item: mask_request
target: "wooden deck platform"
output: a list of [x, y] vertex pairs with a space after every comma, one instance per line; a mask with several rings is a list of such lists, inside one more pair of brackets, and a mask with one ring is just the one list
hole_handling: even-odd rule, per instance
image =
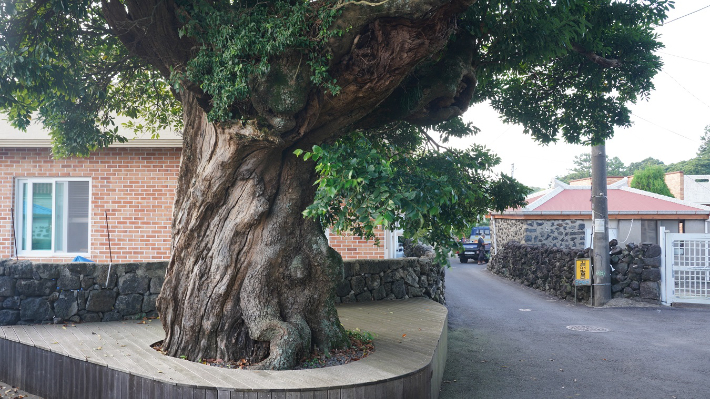
[[339, 305], [338, 312], [345, 329], [373, 332], [376, 351], [364, 359], [345, 365], [311, 370], [265, 371], [231, 370], [204, 365], [166, 356], [150, 348], [151, 344], [165, 338], [159, 319], [140, 324], [136, 321], [58, 325], [0, 326], [0, 379], [48, 399], [60, 398], [135, 398], [266, 399], [287, 398], [291, 399], [322, 398], [437, 398], [446, 357], [447, 311], [445, 307], [428, 299], [416, 298], [400, 301], [384, 301]]

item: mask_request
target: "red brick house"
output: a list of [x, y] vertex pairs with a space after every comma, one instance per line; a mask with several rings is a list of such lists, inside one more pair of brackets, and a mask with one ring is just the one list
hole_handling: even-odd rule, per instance
[[[98, 262], [114, 262], [166, 260], [170, 257], [170, 232], [174, 196], [180, 161], [182, 141], [179, 136], [166, 132], [157, 140], [137, 138], [94, 153], [88, 158], [53, 159], [49, 138], [38, 126], [32, 125], [26, 134], [15, 130], [4, 122], [0, 122], [0, 258], [18, 257], [38, 261], [69, 262], [77, 256], [83, 256]], [[381, 243], [378, 248], [372, 243], [355, 237], [329, 235], [331, 246], [340, 252], [344, 259], [395, 257], [396, 237], [390, 232], [378, 231]]]

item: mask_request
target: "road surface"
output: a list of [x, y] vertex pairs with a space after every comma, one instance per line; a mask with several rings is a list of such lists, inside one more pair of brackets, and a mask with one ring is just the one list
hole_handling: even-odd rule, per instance
[[[485, 265], [459, 264], [457, 259], [452, 259], [452, 267], [446, 274], [446, 295], [449, 312], [449, 351], [440, 398], [524, 398], [528, 399], [573, 398], [665, 398], [669, 399], [710, 398], [710, 311], [706, 309], [670, 308], [664, 307], [594, 308], [557, 299], [492, 274], [485, 269]], [[598, 332], [574, 330], [585, 329]]]

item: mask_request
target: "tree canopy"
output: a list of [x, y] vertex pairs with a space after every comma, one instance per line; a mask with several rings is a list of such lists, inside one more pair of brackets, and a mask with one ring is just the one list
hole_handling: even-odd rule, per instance
[[[654, 51], [661, 47], [652, 27], [662, 21], [671, 1], [477, 1], [463, 7], [457, 18], [457, 29], [446, 33], [449, 42], [435, 55], [422, 61], [373, 112], [348, 125], [336, 138], [352, 131], [352, 135], [314, 150], [322, 175], [320, 185], [324, 194], [307, 212], [337, 226], [367, 233], [372, 227], [363, 212], [367, 209], [375, 222], [406, 224], [412, 236], [462, 217], [472, 220], [489, 209], [520, 204], [522, 188], [506, 176], [494, 177], [490, 170], [500, 161], [487, 150], [476, 146], [468, 151], [445, 150], [433, 144], [430, 134], [437, 131], [441, 139], [475, 134], [478, 129], [459, 120], [468, 105], [489, 100], [507, 122], [523, 124], [525, 131], [544, 144], [561, 138], [574, 143], [597, 143], [612, 135], [615, 127], [630, 125], [628, 103], [648, 96], [653, 87], [651, 78], [662, 66]], [[117, 134], [116, 117], [136, 118], [126, 125], [136, 130], [180, 129], [181, 93], [193, 91], [213, 122], [240, 120], [281, 133], [293, 128], [310, 92], [337, 98], [345, 80], [337, 78], [345, 47], [358, 37], [351, 17], [364, 11], [356, 2], [312, 1], [223, 2], [176, 1], [172, 13], [155, 17], [178, 28], [161, 39], [169, 51], [149, 53], [147, 43], [158, 38], [139, 37], [134, 27], [147, 22], [136, 20], [119, 1], [3, 1], [0, 22], [0, 105], [15, 127], [24, 129], [34, 117], [50, 130], [56, 156], [88, 155], [91, 151], [127, 139]], [[345, 164], [345, 157], [365, 168], [367, 174], [392, 175], [376, 184]], [[389, 2], [368, 4], [367, 16], [389, 10]], [[581, 164], [568, 178], [588, 177]], [[438, 243], [446, 235], [442, 230], [428, 237]], [[415, 194], [423, 181], [437, 185]], [[334, 174], [340, 164], [349, 177]], [[457, 93], [449, 101], [445, 92]], [[341, 202], [354, 207], [337, 208]]]
[[0, 109], [18, 129], [36, 120], [50, 131], [55, 156], [83, 155], [125, 139], [117, 129], [118, 117], [132, 119], [128, 127], [155, 133], [165, 128], [183, 129], [183, 151], [173, 219], [172, 256], [157, 304], [166, 333], [163, 350], [173, 356], [235, 360], [247, 358], [265, 368], [287, 368], [314, 346], [327, 350], [344, 342], [331, 294], [343, 263], [326, 241], [322, 228], [329, 225], [368, 235], [375, 224], [404, 227], [406, 234], [438, 244], [441, 256], [464, 220], [474, 220], [489, 210], [521, 205], [526, 188], [508, 176], [491, 173], [499, 158], [479, 145], [462, 151], [445, 147], [449, 138], [475, 135], [478, 129], [461, 118], [469, 107], [487, 100], [506, 122], [521, 124], [526, 132], [543, 144], [559, 140], [594, 145], [611, 136], [616, 128], [630, 125], [629, 104], [648, 97], [653, 88], [652, 78], [663, 66], [655, 52], [663, 47], [653, 29], [665, 19], [671, 0], [442, 0], [378, 1], [313, 0], [221, 1], [195, 0], [4, 0], [0, 2]]
[[670, 191], [670, 190], [665, 182], [665, 173], [663, 167], [659, 166], [648, 166], [648, 167], [637, 172], [633, 175], [633, 179], [631, 182], [631, 187], [651, 192], [670, 197], [674, 197]]

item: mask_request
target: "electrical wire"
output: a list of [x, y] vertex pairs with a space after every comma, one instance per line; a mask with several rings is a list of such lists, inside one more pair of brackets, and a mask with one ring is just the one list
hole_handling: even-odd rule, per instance
[[710, 8], [710, 4], [706, 6], [699, 9], [684, 15], [673, 19], [669, 21], [665, 21], [663, 24], [664, 26], [670, 23], [678, 20], [693, 14], [705, 9]]
[[676, 55], [664, 52], [659, 52], [661, 51], [657, 52], [660, 54], [664, 54], [665, 55], [679, 58], [687, 60], [704, 64], [710, 65], [710, 62], [703, 61], [690, 58]]
[[692, 139], [685, 136], [672, 130], [659, 125], [648, 120], [632, 112], [631, 113], [632, 115], [648, 123], [657, 127], [665, 130], [678, 136], [694, 142], [698, 140]]
[[679, 86], [696, 99], [704, 105], [709, 108], [710, 108], [710, 105], [709, 105], [702, 100], [691, 92], [677, 81], [674, 77], [669, 74], [664, 70], [663, 72], [676, 82], [676, 83]]

